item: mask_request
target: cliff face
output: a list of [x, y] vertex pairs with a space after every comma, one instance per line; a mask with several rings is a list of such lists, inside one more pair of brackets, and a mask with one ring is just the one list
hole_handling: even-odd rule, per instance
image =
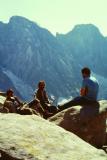
[[72, 133], [66, 131], [60, 127], [57, 126], [53, 124], [34, 115], [30, 116], [23, 116], [15, 114], [0, 114], [0, 151], [1, 157], [3, 160], [7, 159], [16, 160], [26, 160], [24, 159], [31, 160], [60, 160], [58, 159], [65, 160], [69, 160], [71, 159], [76, 160], [80, 160], [82, 156], [82, 160], [92, 160], [94, 159], [107, 160], [107, 155], [101, 150], [99, 150], [86, 143], [83, 141], [78, 137]]

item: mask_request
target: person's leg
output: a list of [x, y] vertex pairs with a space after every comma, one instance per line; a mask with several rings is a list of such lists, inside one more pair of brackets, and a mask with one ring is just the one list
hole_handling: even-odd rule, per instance
[[60, 105], [57, 107], [61, 110], [67, 109], [68, 108], [72, 106], [83, 105], [87, 104], [88, 103], [90, 102], [85, 98], [80, 96], [73, 99], [74, 100], [69, 101], [66, 103], [62, 105]]
[[4, 106], [5, 107], [9, 110], [9, 113], [16, 113], [16, 109], [14, 104], [12, 103], [14, 102], [9, 101], [5, 101]]
[[57, 107], [52, 105], [49, 107], [49, 112], [53, 113], [57, 113]]

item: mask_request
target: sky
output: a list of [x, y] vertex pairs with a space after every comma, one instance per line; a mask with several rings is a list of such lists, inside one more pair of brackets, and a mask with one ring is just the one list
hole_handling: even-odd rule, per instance
[[0, 0], [0, 21], [7, 23], [12, 16], [22, 16], [29, 19], [30, 20], [37, 23], [40, 26], [49, 30], [51, 33], [56, 34], [56, 32], [64, 34], [70, 31], [74, 28], [75, 25], [80, 24], [93, 24], [98, 27], [101, 33], [105, 36], [107, 36], [107, 0]]

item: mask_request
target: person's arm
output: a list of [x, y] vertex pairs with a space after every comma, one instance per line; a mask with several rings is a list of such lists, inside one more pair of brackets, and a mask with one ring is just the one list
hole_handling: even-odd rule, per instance
[[45, 90], [44, 92], [44, 97], [46, 102], [49, 103], [50, 103], [48, 96]]
[[87, 81], [85, 80], [83, 80], [81, 89], [80, 90], [80, 95], [82, 96], [86, 96], [88, 93]]
[[36, 90], [34, 96], [34, 98], [39, 100], [40, 102], [41, 97], [40, 99], [40, 94], [39, 90]]
[[14, 96], [15, 99], [19, 105], [22, 105], [23, 104], [19, 99], [18, 97]]
[[82, 96], [86, 96], [88, 92], [88, 88], [86, 87], [82, 88], [80, 90], [80, 95]]

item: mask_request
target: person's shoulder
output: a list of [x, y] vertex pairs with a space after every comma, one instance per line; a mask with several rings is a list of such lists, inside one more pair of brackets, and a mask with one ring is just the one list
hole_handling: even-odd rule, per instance
[[97, 77], [91, 76], [90, 79], [91, 80], [97, 83], [98, 83], [98, 80], [95, 78]]
[[83, 79], [83, 84], [87, 85], [92, 83], [93, 79], [92, 81], [91, 77], [87, 77]]
[[40, 89], [35, 89], [34, 93], [36, 94], [39, 90]]

